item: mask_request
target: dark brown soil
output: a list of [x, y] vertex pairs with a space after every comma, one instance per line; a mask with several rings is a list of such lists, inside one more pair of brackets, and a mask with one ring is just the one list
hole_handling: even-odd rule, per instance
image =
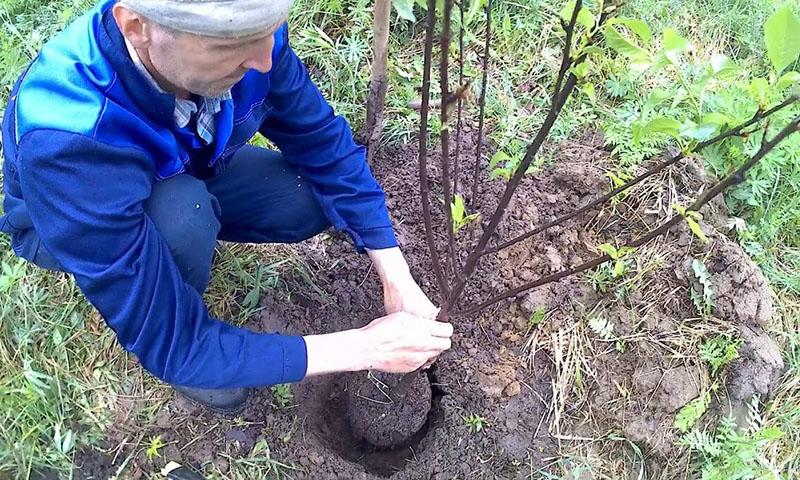
[[403, 448], [426, 423], [432, 404], [432, 389], [427, 375], [423, 372], [412, 373], [407, 377], [376, 372], [361, 372], [351, 376], [347, 386], [348, 401], [347, 408], [347, 415], [353, 436], [359, 440], [380, 448]]
[[[260, 440], [267, 441], [272, 457], [295, 467], [286, 473], [294, 478], [363, 479], [543, 478], [544, 471], [559, 477], [576, 464], [575, 458], [605, 458], [598, 472], [617, 479], [644, 470], [648, 478], [688, 478], [688, 453], [675, 445], [674, 414], [708, 385], [710, 372], [696, 357], [697, 342], [716, 331], [739, 331], [745, 342], [740, 359], [726, 372], [731, 398], [747, 400], [753, 392], [768, 395], [775, 375], [783, 368], [773, 340], [763, 332], [771, 313], [771, 295], [758, 271], [738, 246], [715, 231], [726, 215], [718, 202], [704, 212], [712, 245], [700, 245], [682, 225], [651, 249], [637, 252], [624, 278], [597, 289], [583, 276], [548, 285], [494, 306], [477, 316], [452, 318], [456, 329], [453, 346], [426, 375], [419, 376], [413, 395], [417, 408], [409, 419], [402, 407], [374, 402], [382, 396], [365, 373], [314, 378], [293, 386], [293, 406], [276, 410], [268, 389], [259, 389], [239, 421], [220, 420], [179, 400], [171, 401], [149, 425], [118, 425], [108, 433], [107, 456], [87, 451], [79, 457], [76, 478], [114, 473], [130, 449], [116, 447], [134, 431], [140, 439], [160, 434], [168, 444], [153, 462], [139, 452], [128, 467], [129, 478], [138, 478], [172, 460], [226, 476], [234, 467], [229, 459], [248, 455]], [[673, 212], [672, 206], [695, 194], [706, 182], [697, 164], [690, 163], [648, 182], [613, 206], [560, 226], [493, 256], [485, 256], [459, 307], [465, 308], [507, 288], [580, 263], [596, 255], [599, 243], [618, 243], [655, 225]], [[294, 333], [322, 333], [363, 326], [383, 313], [380, 286], [366, 256], [357, 256], [342, 236], [327, 234], [296, 247], [299, 255], [309, 267], [317, 291], [299, 275], [285, 274], [286, 284], [262, 299], [263, 312], [248, 325], [255, 330]], [[507, 239], [534, 224], [576, 208], [607, 188], [608, 155], [598, 134], [590, 131], [581, 138], [550, 149], [555, 161], [525, 179], [495, 240]], [[385, 189], [401, 247], [423, 289], [437, 299], [419, 209], [416, 151], [407, 145], [376, 152], [373, 171]], [[716, 286], [712, 318], [700, 318], [689, 296], [694, 281], [690, 259], [703, 258]], [[504, 181], [484, 179], [481, 184], [481, 212], [486, 217], [501, 193]], [[439, 157], [432, 152], [430, 182], [437, 224], [442, 224]], [[602, 338], [587, 325], [598, 316], [613, 325], [613, 339]], [[482, 431], [472, 431], [464, 420], [473, 414], [484, 418]], [[459, 257], [463, 261], [470, 237], [469, 226], [460, 235]], [[533, 326], [529, 320], [539, 311], [546, 312], [545, 321]], [[474, 138], [467, 131], [463, 150], [474, 151]], [[624, 437], [642, 449], [641, 457], [624, 441], [612, 440]], [[444, 231], [438, 232], [439, 245], [444, 245]]]

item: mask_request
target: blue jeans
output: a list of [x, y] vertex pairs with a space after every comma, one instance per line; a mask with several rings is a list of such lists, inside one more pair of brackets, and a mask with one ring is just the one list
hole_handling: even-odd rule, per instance
[[[208, 285], [214, 252], [217, 240], [246, 243], [295, 243], [311, 237], [327, 229], [330, 225], [308, 183], [285, 161], [280, 153], [248, 145], [239, 150], [223, 174], [204, 181], [184, 173], [153, 185], [151, 196], [145, 204], [145, 212], [151, 219], [166, 242], [185, 281], [202, 294]], [[41, 245], [32, 261], [41, 267], [53, 270], [61, 270], [57, 260]]]

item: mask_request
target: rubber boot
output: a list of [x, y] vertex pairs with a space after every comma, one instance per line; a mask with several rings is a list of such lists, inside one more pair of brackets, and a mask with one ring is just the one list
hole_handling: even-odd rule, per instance
[[249, 395], [249, 389], [244, 388], [228, 389], [206, 389], [178, 386], [172, 386], [176, 391], [184, 396], [194, 403], [210, 410], [216, 413], [228, 416], [233, 416], [241, 412], [244, 408]]

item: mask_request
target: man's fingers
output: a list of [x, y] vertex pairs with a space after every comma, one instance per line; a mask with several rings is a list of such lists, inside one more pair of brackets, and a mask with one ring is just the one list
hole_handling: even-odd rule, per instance
[[451, 323], [439, 322], [432, 322], [429, 326], [431, 335], [435, 337], [448, 338], [452, 336], [453, 332], [453, 327]]
[[424, 316], [426, 319], [430, 320], [434, 320], [437, 318], [440, 311], [440, 308], [436, 308], [431, 305], [431, 307]]
[[437, 355], [443, 351], [450, 349], [452, 345], [450, 338], [432, 337], [431, 338], [427, 346], [426, 350]]

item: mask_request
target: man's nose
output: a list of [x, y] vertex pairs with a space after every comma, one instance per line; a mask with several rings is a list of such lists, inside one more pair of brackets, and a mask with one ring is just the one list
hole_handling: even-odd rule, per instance
[[270, 71], [272, 67], [272, 52], [274, 45], [274, 40], [270, 37], [267, 42], [260, 42], [254, 46], [252, 53], [248, 56], [248, 60], [243, 63], [243, 67], [249, 70], [255, 70], [265, 74]]

